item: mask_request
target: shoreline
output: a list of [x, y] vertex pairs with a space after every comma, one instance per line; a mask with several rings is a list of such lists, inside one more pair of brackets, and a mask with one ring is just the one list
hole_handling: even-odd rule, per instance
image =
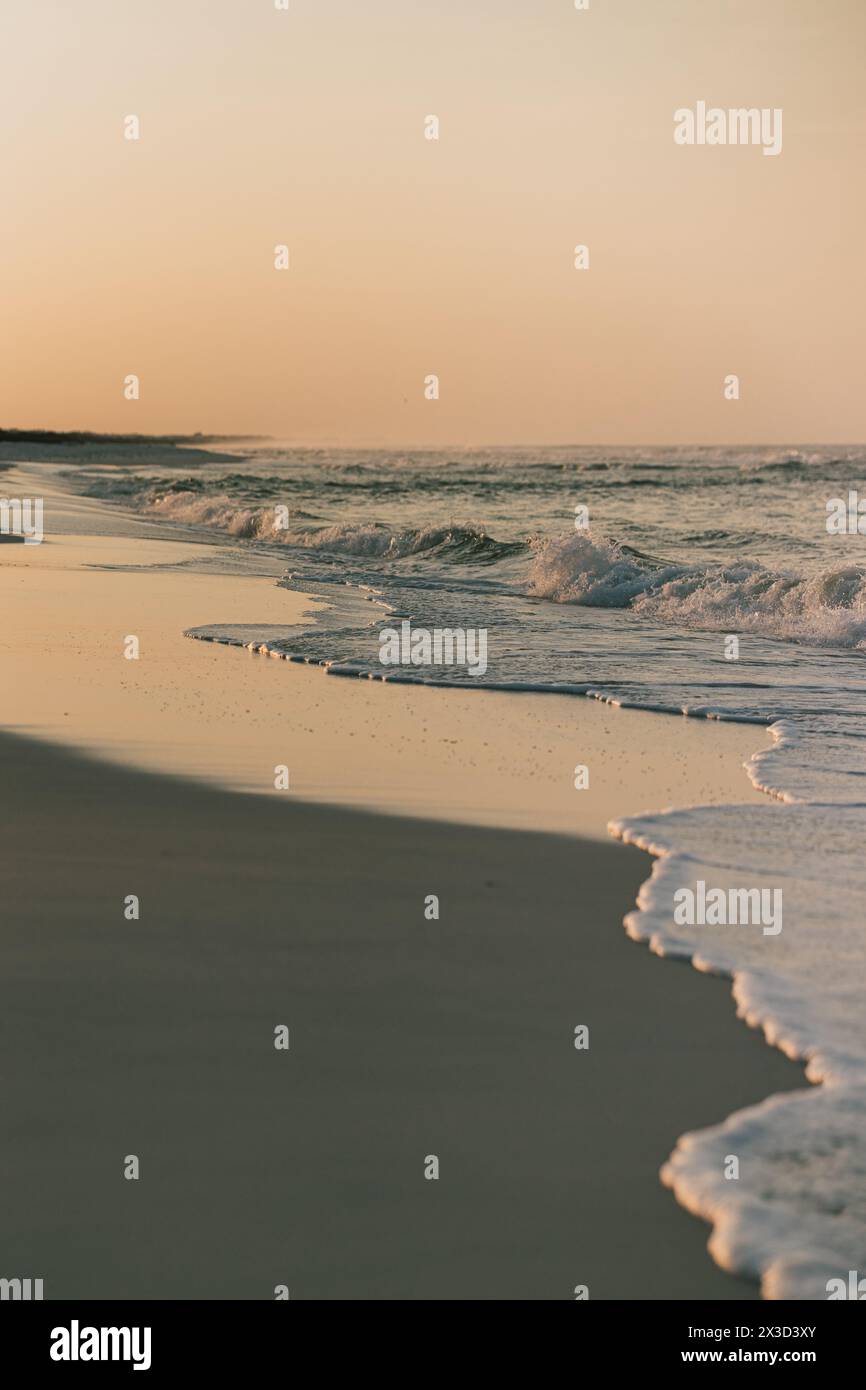
[[[671, 980], [643, 950], [652, 979], [620, 950], [635, 951], [621, 925], [649, 871], [642, 852], [611, 842], [607, 823], [651, 805], [767, 803], [742, 769], [763, 731], [754, 725], [668, 718], [563, 694], [450, 689], [376, 681], [316, 681], [295, 663], [249, 662], [249, 652], [186, 639], [182, 632], [205, 621], [298, 623], [320, 601], [275, 587], [267, 558], [257, 574], [220, 572], [215, 540], [132, 516], [132, 534], [124, 534], [124, 509], [62, 493], [54, 501], [69, 530], [37, 548], [7, 547], [2, 556], [19, 602], [10, 605], [3, 640], [28, 673], [27, 684], [3, 691], [7, 718], [35, 759], [66, 768], [69, 814], [94, 824], [95, 806], [74, 787], [75, 773], [115, 795], [119, 777], [141, 778], [129, 794], [153, 805], [168, 824], [188, 796], [206, 821], [217, 820], [221, 841], [272, 881], [247, 824], [254, 804], [272, 836], [286, 815], [320, 824], [327, 844], [340, 843], [340, 874], [354, 911], [371, 916], [366, 929], [378, 979], [387, 977], [370, 900], [370, 867], [345, 857], [344, 817], [364, 817], [370, 841], [395, 840], [417, 859], [430, 838], [449, 844], [444, 863], [460, 862], [468, 839], [521, 864], [528, 880], [548, 855], [557, 861], [539, 890], [552, 895], [553, 915], [540, 929], [553, 932], [561, 962], [555, 987], [581, 976], [568, 963], [588, 952], [608, 1020], [620, 1018], [622, 990], [631, 1014], [640, 1019], [647, 995], [681, 1010], [679, 1038], [704, 1028], [703, 988]], [[618, 1178], [592, 1173], [594, 1203], [621, 1201], [628, 1215], [607, 1213], [611, 1231], [592, 1233], [593, 1247], [632, 1240], [632, 1192], [640, 1193], [643, 1248], [680, 1229], [683, 1212], [663, 1189], [657, 1173], [683, 1132], [706, 1127], [778, 1091], [804, 1086], [801, 1068], [778, 1055], [736, 1016], [726, 979], [698, 1079], [676, 1071], [672, 1037], [663, 1046], [665, 1077], [648, 1077], [628, 1103], [630, 1125], [663, 1118], [670, 1131], [651, 1159], [625, 1167]], [[718, 1270], [706, 1253], [694, 1259], [707, 1229], [680, 1237], [690, 1293], [672, 1270], [660, 1280], [645, 1261], [640, 1276], [669, 1293], [608, 1292], [601, 1297], [758, 1297], [754, 1285]], [[589, 1109], [597, 1124], [625, 1084], [616, 1055], [601, 1062]], [[526, 920], [540, 930], [535, 903], [522, 923], [510, 914], [516, 886], [499, 907], [513, 951], [527, 949]], [[179, 856], [145, 818], [141, 833], [149, 873]], [[269, 959], [286, 950], [273, 905], [255, 887]], [[237, 956], [245, 978], [262, 969], [233, 938], [230, 921], [219, 918], [220, 952]], [[588, 897], [599, 904], [599, 922], [567, 925], [563, 903]], [[142, 637], [142, 660], [124, 662], [119, 640], [132, 629]], [[578, 758], [593, 767], [592, 790], [574, 791], [571, 771]], [[215, 1011], [232, 1014], [230, 979], [214, 979]], [[283, 761], [293, 769], [290, 794], [274, 790], [272, 769]], [[226, 883], [225, 898], [239, 922], [250, 916], [242, 896]], [[22, 945], [29, 979], [40, 976], [39, 947]], [[459, 985], [443, 964], [425, 957], [425, 968], [441, 971], [446, 993]], [[189, 882], [178, 884], [179, 899], [195, 912], [196, 893]], [[603, 1287], [615, 1288], [611, 1266], [595, 1255]], [[52, 814], [39, 800], [31, 806], [34, 830]], [[508, 1049], [504, 1019], [494, 1016], [496, 1047]], [[160, 970], [142, 943], [135, 951], [150, 975]], [[532, 1134], [532, 1095], [525, 1095], [521, 1123]], [[523, 961], [506, 977], [509, 991], [528, 973]], [[468, 867], [460, 880], [465, 894], [479, 892]], [[158, 1028], [148, 1037], [147, 1051], [159, 1049]], [[664, 1088], [679, 1084], [679, 1109]], [[484, 1237], [495, 1246], [499, 1216]], [[24, 756], [5, 736], [10, 760]], [[161, 978], [161, 989], [174, 996], [176, 984]], [[330, 1058], [327, 1087], [340, 1066]], [[74, 952], [63, 968], [76, 973]], [[633, 1065], [648, 1066], [633, 1048]]]
[[[609, 821], [657, 807], [723, 803], [768, 804], [748, 780], [742, 766], [769, 737], [762, 726], [667, 716], [564, 693], [447, 688], [379, 680], [314, 679], [324, 668], [267, 659], [238, 647], [185, 637], [186, 630], [216, 625], [239, 636], [267, 625], [275, 636], [287, 634], [322, 607], [322, 600], [275, 586], [284, 558], [242, 551], [245, 571], [231, 565], [231, 541], [61, 490], [53, 470], [39, 476], [32, 466], [10, 476], [10, 489], [44, 488], [50, 527], [41, 546], [4, 546], [1, 565], [10, 596], [1, 638], [0, 691], [7, 727], [160, 772], [191, 776], [246, 792], [272, 793], [275, 765], [289, 766], [294, 792], [308, 800], [366, 807], [381, 812], [594, 836], [607, 842]], [[139, 659], [124, 660], [125, 636], [139, 638]], [[589, 787], [575, 790], [576, 766], [589, 768]]]

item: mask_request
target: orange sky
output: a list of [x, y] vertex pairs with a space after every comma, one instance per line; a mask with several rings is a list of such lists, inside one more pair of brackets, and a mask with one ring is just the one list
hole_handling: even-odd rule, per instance
[[[592, 0], [584, 13], [569, 0], [292, 0], [286, 14], [266, 0], [4, 0], [0, 22], [2, 344], [0, 421], [4, 426], [271, 434], [305, 443], [444, 443], [853, 441], [866, 439], [862, 360], [866, 138], [866, 4], [858, 0]], [[673, 141], [673, 111], [696, 103], [783, 108], [785, 145], [776, 159], [753, 147], [679, 148]], [[590, 270], [574, 271], [574, 244], [590, 245]], [[291, 270], [273, 270], [273, 247], [290, 246]], [[741, 377], [741, 400], [723, 399], [726, 374]], [[141, 400], [123, 399], [126, 374], [140, 376]], [[124, 116], [140, 117], [140, 141], [123, 139]], [[440, 400], [424, 400], [424, 377], [440, 376]], [[442, 122], [439, 142], [423, 138], [427, 114]]]

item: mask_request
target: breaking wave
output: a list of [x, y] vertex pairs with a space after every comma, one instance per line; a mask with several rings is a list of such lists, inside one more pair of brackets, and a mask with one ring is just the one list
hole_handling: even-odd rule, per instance
[[716, 630], [735, 629], [812, 644], [866, 649], [866, 568], [854, 565], [806, 576], [767, 569], [749, 559], [730, 563], [677, 564], [657, 559], [617, 542], [594, 541], [588, 532], [539, 543], [534, 548], [527, 588], [531, 596], [559, 603], [608, 608], [629, 608], [643, 615], [682, 626]]
[[431, 525], [395, 530], [380, 524], [343, 524], [295, 529], [280, 524], [275, 507], [243, 507], [226, 495], [204, 497], [194, 491], [167, 491], [151, 499], [150, 509], [175, 520], [217, 529], [234, 537], [381, 560], [394, 560], [427, 553], [457, 561], [492, 562], [527, 549], [521, 542], [499, 542], [480, 527], [469, 525]]

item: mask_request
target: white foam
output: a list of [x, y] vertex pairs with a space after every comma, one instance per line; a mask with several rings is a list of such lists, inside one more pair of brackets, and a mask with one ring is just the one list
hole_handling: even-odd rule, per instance
[[753, 561], [721, 564], [673, 564], [653, 559], [608, 540], [595, 541], [589, 532], [578, 532], [564, 539], [549, 539], [536, 544], [527, 584], [529, 594], [552, 601], [598, 607], [623, 608], [677, 625], [719, 631], [751, 632], [824, 646], [866, 648], [866, 569], [854, 565], [804, 576], [768, 570]]
[[[866, 1018], [862, 1005], [862, 904], [866, 890], [866, 867], [851, 877], [851, 848], [866, 837], [866, 807], [801, 804], [793, 805], [710, 807], [624, 819], [610, 824], [611, 833], [656, 855], [652, 877], [641, 887], [636, 910], [625, 920], [628, 932], [660, 954], [690, 959], [696, 968], [731, 975], [738, 1014], [789, 1056], [802, 1059], [815, 1089], [776, 1097], [731, 1117], [718, 1127], [682, 1137], [661, 1175], [683, 1205], [714, 1224], [710, 1252], [724, 1268], [761, 1279], [765, 1297], [826, 1299], [826, 1280], [866, 1266]], [[673, 893], [700, 880], [713, 887], [781, 887], [784, 903], [784, 930], [775, 938], [752, 926], [675, 926]], [[739, 1179], [726, 1179], [725, 1166], [729, 1155], [739, 1158]]]

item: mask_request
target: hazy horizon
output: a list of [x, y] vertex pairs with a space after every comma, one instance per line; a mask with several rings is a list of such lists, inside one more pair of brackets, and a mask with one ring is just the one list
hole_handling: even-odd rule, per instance
[[287, 449], [337, 448], [347, 450], [377, 449], [388, 452], [425, 451], [441, 452], [451, 450], [478, 451], [587, 448], [641, 450], [729, 449], [734, 450], [784, 448], [866, 448], [866, 439], [828, 439], [728, 440], [640, 440], [629, 442], [619, 439], [592, 439], [543, 442], [536, 440], [505, 442], [478, 441], [474, 442], [447, 440], [440, 442], [407, 441], [385, 442], [381, 440], [350, 442], [334, 439], [299, 439], [277, 435], [257, 434], [232, 431], [189, 430], [181, 431], [104, 431], [84, 428], [0, 426], [0, 443], [4, 434], [23, 436], [33, 435], [82, 436], [97, 439], [128, 438], [149, 441], [185, 441], [198, 439], [207, 442], [275, 444]]

